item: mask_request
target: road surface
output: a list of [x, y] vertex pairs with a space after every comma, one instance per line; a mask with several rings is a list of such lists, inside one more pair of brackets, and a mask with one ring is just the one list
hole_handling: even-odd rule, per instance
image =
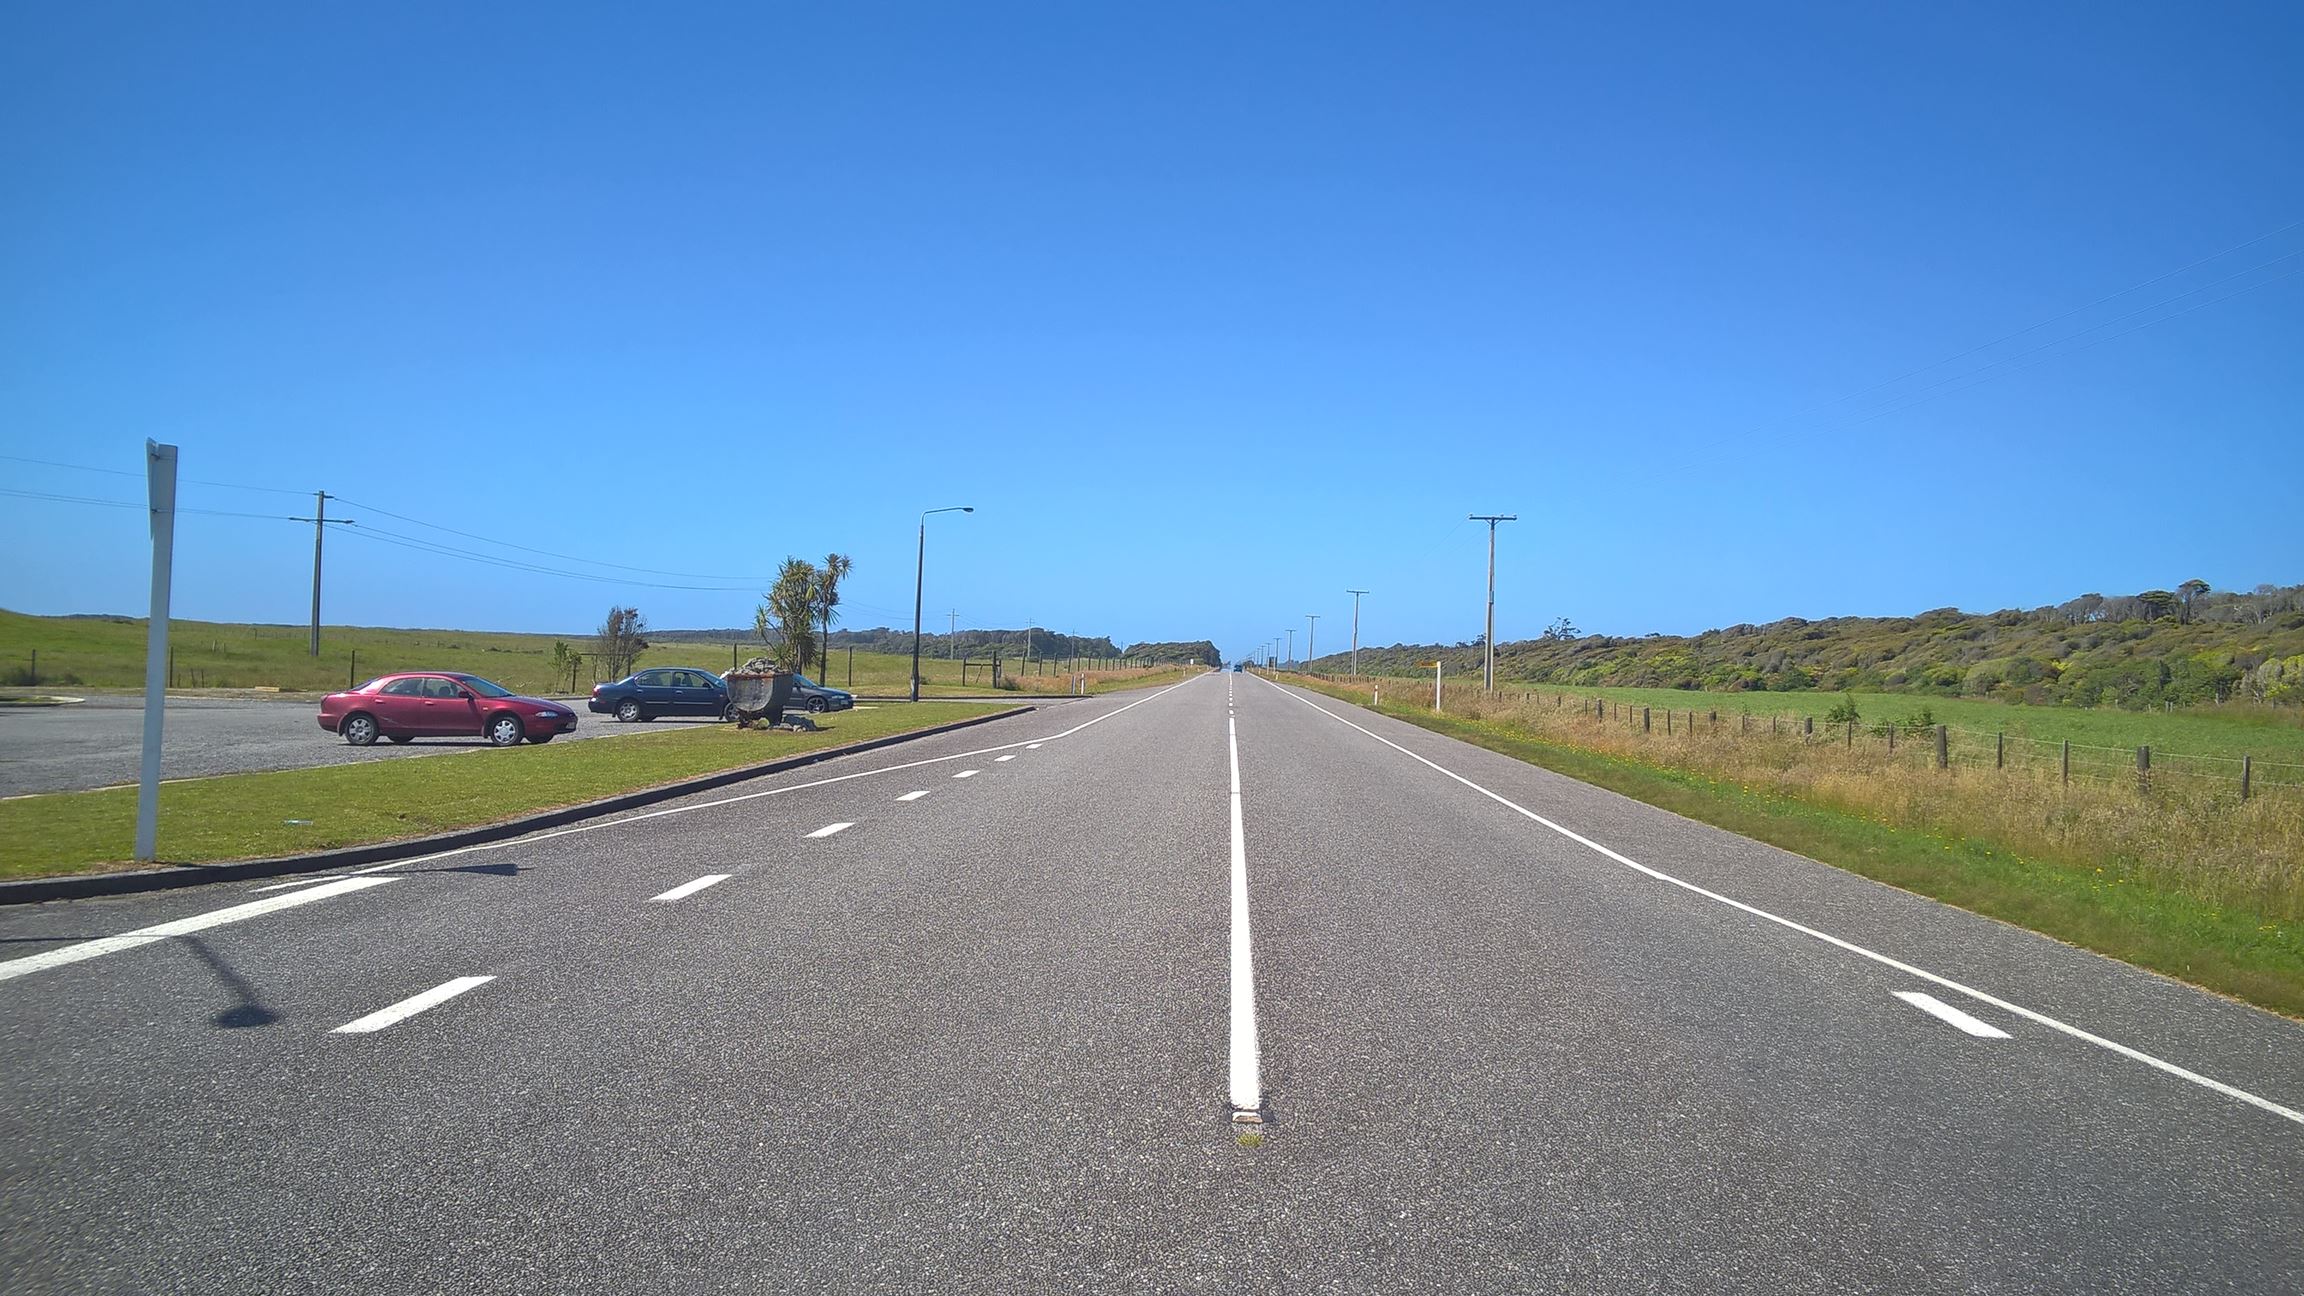
[[2141, 1292], [2304, 1291], [2304, 1027], [1253, 675], [1209, 675], [1166, 690], [1090, 700], [519, 841], [349, 875], [0, 911], [0, 1287], [10, 1291], [372, 1292]]

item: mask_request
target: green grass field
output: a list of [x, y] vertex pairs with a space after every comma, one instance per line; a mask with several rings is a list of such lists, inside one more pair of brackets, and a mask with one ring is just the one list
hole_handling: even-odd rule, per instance
[[[687, 727], [643, 736], [410, 758], [297, 770], [227, 776], [162, 785], [159, 840], [162, 863], [192, 863], [275, 856], [410, 837], [493, 822], [723, 770], [1001, 711], [1002, 703], [925, 702], [914, 706], [847, 712], [824, 718], [821, 733], [739, 729], [732, 726]], [[49, 876], [119, 868], [132, 856], [136, 789], [123, 788], [0, 800], [0, 878]]]
[[[554, 640], [590, 657], [590, 637], [324, 626], [321, 657], [309, 657], [307, 627], [176, 621], [170, 626], [175, 688], [277, 688], [287, 692], [325, 692], [393, 671], [430, 669], [469, 672], [527, 694], [585, 692], [599, 679], [589, 660], [577, 670], [572, 691], [569, 673], [553, 669]], [[36, 653], [40, 689], [142, 687], [146, 637], [142, 622], [31, 616], [0, 610], [0, 680], [28, 680]], [[891, 695], [908, 692], [910, 656], [834, 650], [824, 683], [865, 694]], [[669, 643], [648, 649], [640, 666], [686, 666], [722, 671], [760, 652], [757, 643]], [[987, 666], [973, 663], [963, 688], [960, 662], [924, 656], [921, 664], [926, 696], [990, 693]], [[1022, 692], [1059, 693], [1070, 662], [1032, 663], [1035, 674], [1019, 675], [1023, 663], [1004, 662], [1004, 671], [1019, 678]], [[1153, 676], [1138, 671], [1136, 681], [1149, 683]]]

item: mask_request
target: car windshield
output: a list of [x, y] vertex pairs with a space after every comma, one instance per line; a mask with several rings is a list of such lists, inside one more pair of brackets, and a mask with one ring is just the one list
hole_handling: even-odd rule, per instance
[[514, 696], [512, 691], [485, 679], [468, 675], [459, 675], [454, 677], [483, 697], [497, 698]]

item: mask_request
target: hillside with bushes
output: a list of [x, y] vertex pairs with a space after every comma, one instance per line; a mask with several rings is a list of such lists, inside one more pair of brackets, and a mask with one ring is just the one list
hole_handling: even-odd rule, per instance
[[[2154, 707], [2241, 701], [2304, 707], [2304, 586], [2260, 585], [2250, 592], [2221, 592], [2189, 580], [2177, 589], [2119, 596], [2088, 594], [2050, 607], [1976, 614], [1946, 607], [1909, 617], [1800, 619], [1730, 626], [1689, 637], [1580, 635], [1563, 619], [1538, 639], [1497, 644], [1497, 678], [1513, 682], [1722, 691], [1877, 691], [1986, 698], [2039, 705]], [[1482, 647], [1477, 640], [1450, 645], [1400, 645], [1359, 651], [1362, 674], [1408, 675], [1428, 671], [1436, 656], [1452, 675], [1481, 670]], [[1311, 664], [1321, 674], [1346, 671], [1346, 654], [1331, 654]]]

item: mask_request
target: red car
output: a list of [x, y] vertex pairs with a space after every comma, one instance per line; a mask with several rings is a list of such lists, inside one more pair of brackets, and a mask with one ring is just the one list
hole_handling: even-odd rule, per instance
[[354, 689], [330, 694], [321, 701], [318, 725], [357, 746], [372, 745], [380, 736], [402, 744], [419, 737], [484, 737], [494, 745], [506, 747], [525, 741], [541, 744], [576, 727], [577, 717], [569, 707], [553, 702], [520, 696], [488, 680], [462, 673], [389, 673]]

